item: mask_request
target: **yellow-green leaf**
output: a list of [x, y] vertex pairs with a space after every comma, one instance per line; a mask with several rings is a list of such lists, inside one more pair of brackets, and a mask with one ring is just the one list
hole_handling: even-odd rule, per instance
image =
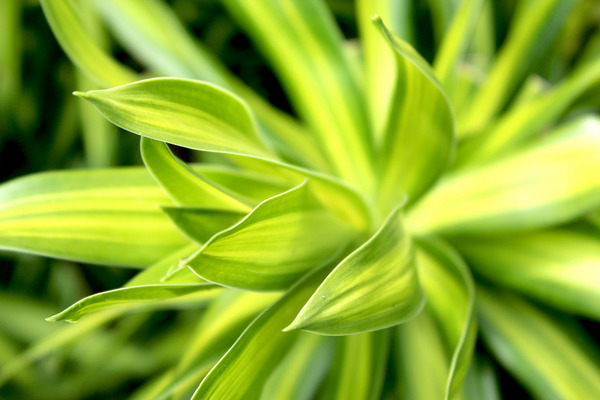
[[389, 327], [406, 321], [418, 314], [424, 304], [424, 297], [418, 281], [413, 245], [401, 222], [401, 208], [397, 208], [387, 219], [377, 233], [340, 263], [319, 287], [290, 326], [286, 330], [301, 329], [325, 335], [345, 335], [376, 330]]

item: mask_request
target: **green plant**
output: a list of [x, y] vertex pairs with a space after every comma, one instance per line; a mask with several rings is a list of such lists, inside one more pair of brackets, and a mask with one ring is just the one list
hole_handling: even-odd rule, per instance
[[[600, 53], [594, 40], [572, 60], [575, 66], [555, 64], [553, 71], [561, 80], [551, 86], [530, 74], [537, 62], [555, 58], [550, 44], [560, 31], [574, 2], [565, 0], [519, 1], [507, 39], [496, 55], [492, 37], [493, 7], [481, 0], [465, 0], [452, 12], [442, 7], [452, 2], [432, 1], [432, 7], [441, 39], [432, 68], [409, 43], [389, 32], [377, 14], [401, 37], [414, 40], [408, 2], [357, 1], [362, 48], [347, 47], [322, 1], [222, 1], [267, 57], [300, 117], [300, 122], [269, 105], [193, 42], [167, 7], [157, 1], [102, 0], [92, 3], [124, 45], [159, 75], [176, 77], [143, 79], [99, 48], [82, 21], [84, 5], [66, 0], [41, 0], [47, 19], [66, 53], [97, 86], [112, 88], [75, 93], [117, 126], [141, 135], [141, 152], [146, 168], [50, 172], [18, 179], [0, 186], [0, 247], [92, 263], [145, 268], [121, 288], [86, 297], [49, 320], [75, 321], [92, 312], [79, 326], [101, 324], [125, 312], [168, 307], [207, 307], [194, 335], [178, 343], [183, 358], [137, 393], [138, 398], [187, 397], [192, 390], [199, 399], [295, 398], [354, 399], [382, 397], [413, 399], [498, 397], [494, 370], [484, 350], [473, 352], [480, 331], [487, 350], [537, 398], [583, 399], [600, 393], [600, 366], [596, 348], [574, 317], [600, 318], [600, 243], [598, 239], [600, 198], [600, 129], [595, 92], [600, 86]], [[207, 163], [189, 165], [174, 156], [166, 143], [206, 152]], [[26, 362], [21, 359], [0, 371], [3, 380]], [[45, 344], [51, 348], [69, 339], [66, 333]], [[45, 351], [41, 345], [30, 359]]]

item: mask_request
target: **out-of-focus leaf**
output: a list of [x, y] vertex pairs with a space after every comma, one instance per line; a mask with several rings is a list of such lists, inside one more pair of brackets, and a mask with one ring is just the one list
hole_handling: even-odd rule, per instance
[[583, 65], [562, 82], [547, 92], [528, 103], [515, 106], [487, 131], [468, 142], [460, 150], [457, 164], [462, 167], [479, 163], [485, 163], [508, 153], [516, 147], [529, 140], [541, 131], [544, 127], [552, 124], [557, 121], [572, 103], [584, 93], [594, 84], [600, 84], [600, 56], [594, 60]]
[[597, 235], [582, 232], [560, 229], [547, 231], [506, 236], [457, 238], [454, 242], [469, 261], [475, 272], [487, 280], [524, 293], [560, 309], [600, 320], [600, 240]]
[[234, 226], [217, 234], [195, 253], [183, 262], [181, 266], [188, 266], [197, 274], [208, 281], [227, 286], [255, 290], [277, 290], [287, 288], [309, 269], [317, 267], [345, 248], [353, 237], [352, 230], [322, 205], [313, 193], [311, 183], [307, 181], [294, 189], [264, 201], [241, 221]]
[[237, 212], [200, 208], [178, 207], [171, 207], [163, 206], [162, 209], [169, 217], [176, 227], [185, 235], [192, 240], [198, 243], [203, 244], [218, 232], [230, 227], [240, 221], [244, 215]]
[[86, 262], [126, 266], [144, 266], [154, 262], [185, 244], [186, 240], [172, 225], [156, 204], [171, 204], [169, 200], [143, 169], [122, 168], [109, 170], [67, 171], [44, 173], [14, 180], [0, 186], [0, 248], [15, 250]]
[[458, 69], [472, 38], [484, 1], [482, 0], [463, 0], [453, 18], [448, 30], [444, 35], [438, 51], [435, 58], [434, 65], [435, 72], [449, 97], [454, 99], [457, 82]]
[[88, 33], [77, 15], [76, 4], [68, 0], [40, 0], [44, 13], [56, 38], [71, 60], [92, 80], [102, 87], [115, 86], [131, 82], [137, 79], [137, 74], [133, 71], [117, 62], [100, 48]]
[[249, 212], [252, 208], [233, 193], [197, 173], [173, 155], [166, 144], [143, 136], [140, 143], [142, 157], [147, 168], [159, 185], [167, 192], [174, 202], [180, 205], [203, 207], [208, 209], [243, 212]]
[[342, 51], [342, 36], [323, 3], [316, 0], [271, 0], [265, 1], [225, 0], [224, 4], [268, 58], [300, 115], [308, 123], [337, 175], [369, 192], [374, 183], [372, 166], [373, 148], [367, 112], [357, 83], [354, 79], [351, 68]]
[[342, 400], [346, 399], [367, 400], [373, 400], [380, 399], [385, 378], [390, 341], [390, 330], [379, 331], [347, 336], [339, 339], [338, 353], [334, 360], [332, 369], [325, 383], [325, 388], [318, 398], [324, 400]]
[[498, 379], [491, 361], [483, 355], [474, 355], [474, 356], [464, 383], [463, 389], [458, 399], [470, 400], [501, 400], [500, 390], [498, 384]]
[[454, 128], [453, 117], [449, 102], [441, 86], [427, 62], [409, 45], [391, 34], [383, 24], [380, 18], [376, 17], [374, 21], [379, 27], [390, 46], [394, 49], [397, 63], [397, 79], [387, 124], [379, 150], [380, 185], [381, 211], [386, 215], [407, 193], [411, 202], [415, 200], [435, 181], [448, 165], [454, 149]]
[[282, 332], [283, 328], [287, 325], [313, 292], [324, 277], [328, 269], [324, 268], [313, 272], [301, 280], [282, 297], [252, 322], [231, 348], [202, 382], [194, 395], [193, 399], [226, 399], [230, 400], [245, 399], [258, 399], [265, 383], [282, 358], [286, 355], [301, 332]]
[[451, 233], [495, 232], [539, 228], [565, 222], [592, 211], [600, 205], [600, 159], [600, 121], [593, 116], [564, 125], [544, 140], [502, 159], [478, 168], [465, 169], [450, 175], [435, 188], [409, 213], [407, 219], [412, 232], [433, 231]]
[[397, 208], [387, 219], [377, 233], [340, 263], [329, 275], [316, 291], [292, 323], [286, 330], [301, 329], [325, 335], [345, 335], [382, 329], [404, 322], [414, 317], [422, 308], [424, 299], [417, 275], [413, 245], [401, 222], [401, 208]]
[[447, 387], [448, 367], [450, 359], [443, 336], [430, 310], [426, 307], [416, 318], [395, 328], [397, 344], [394, 356], [397, 372], [396, 378], [398, 397], [403, 400], [420, 400], [443, 399], [446, 393]]
[[474, 99], [462, 126], [457, 127], [460, 131], [477, 132], [486, 126], [504, 106], [516, 88], [524, 78], [534, 62], [553, 41], [558, 34], [570, 11], [575, 2], [574, 0], [539, 0], [521, 2], [515, 18], [512, 22], [509, 34], [485, 82]]
[[460, 2], [455, 0], [427, 0], [426, 3], [428, 4], [432, 19], [433, 30], [435, 34], [435, 38], [437, 42], [442, 42], [444, 35], [447, 34], [453, 20], [453, 16], [456, 16], [456, 11]]
[[459, 392], [469, 367], [474, 349], [477, 331], [474, 313], [475, 291], [473, 280], [467, 267], [460, 257], [450, 246], [439, 240], [421, 238], [418, 242], [417, 262], [420, 279], [428, 301], [428, 305], [441, 325], [446, 347], [450, 349], [451, 359], [448, 364], [446, 399], [451, 399]]
[[154, 139], [167, 142], [194, 149], [264, 157], [269, 155], [248, 108], [239, 98], [224, 90], [205, 82], [173, 78], [154, 78], [108, 89], [74, 93], [89, 101], [110, 121], [126, 130]]
[[413, 30], [411, 14], [412, 4], [408, 1], [382, 0], [359, 0], [357, 4], [357, 22], [360, 33], [361, 41], [364, 57], [365, 90], [369, 108], [375, 143], [379, 143], [383, 134], [390, 109], [397, 72], [394, 53], [373, 24], [371, 18], [375, 15], [379, 15], [386, 22], [389, 29], [400, 38], [410, 43], [414, 33]]
[[335, 347], [333, 339], [321, 336], [306, 333], [300, 335], [294, 346], [273, 372], [265, 384], [260, 400], [278, 400], [282, 399], [293, 400], [308, 400], [313, 399], [316, 391], [331, 364]]
[[559, 399], [585, 399], [593, 393], [600, 393], [600, 359], [596, 350], [590, 351], [582, 344], [590, 340], [568, 327], [568, 321], [557, 322], [554, 317], [515, 297], [504, 293], [492, 292], [478, 288], [478, 316], [485, 341], [502, 365], [514, 375], [538, 398]]
[[0, 115], [6, 118], [18, 95], [21, 83], [21, 63], [22, 59], [21, 32], [23, 28], [20, 22], [22, 11], [22, 3], [18, 0], [5, 0], [0, 5], [0, 35], [3, 39], [0, 42]]

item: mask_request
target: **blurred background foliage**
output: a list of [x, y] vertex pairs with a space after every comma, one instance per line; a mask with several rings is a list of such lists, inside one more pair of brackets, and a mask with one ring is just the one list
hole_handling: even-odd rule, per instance
[[[133, 275], [133, 271], [80, 264], [0, 251], [0, 364], [5, 367], [0, 374], [0, 399], [91, 399], [124, 398], [135, 392], [143, 399], [144, 381], [163, 372], [169, 364], [180, 357], [184, 349], [181, 343], [192, 334], [202, 310], [193, 305], [187, 310], [140, 310], [123, 318], [114, 313], [100, 313], [84, 323], [72, 325], [47, 323], [43, 319], [60, 311], [85, 296], [118, 287]], [[0, 0], [0, 182], [39, 171], [74, 168], [99, 168], [114, 165], [141, 165], [137, 135], [124, 134], [103, 119], [85, 103], [75, 99], [71, 91], [93, 89], [94, 85], [81, 75], [64, 54], [54, 37], [36, 0]], [[283, 110], [293, 113], [279, 84], [263, 58], [216, 0], [170, 0], [169, 4], [188, 30], [255, 91]], [[539, 85], [559, 81], [577, 64], [600, 51], [600, 3], [596, 0], [580, 0], [554, 43], [537, 56], [533, 71], [539, 78]], [[460, 0], [415, 0], [413, 10], [415, 31], [409, 33], [421, 54], [430, 62]], [[122, 62], [144, 75], [150, 74], [142, 63], [124, 49], [89, 2], [78, 0], [88, 12], [86, 26], [101, 44]], [[494, 28], [492, 48], [499, 49], [506, 37], [509, 22], [517, 9], [518, 0], [496, 0], [491, 2]], [[357, 48], [355, 12], [353, 0], [328, 0], [329, 5], [348, 40], [348, 46]], [[476, 51], [491, 46], [477, 43], [487, 38], [475, 37], [470, 64], [475, 73], [490, 63], [494, 54]], [[526, 398], [527, 394], [497, 365], [504, 393], [516, 398]], [[579, 110], [600, 105], [600, 88], [591, 88], [573, 108]], [[584, 321], [584, 326], [597, 338], [600, 331], [595, 323]], [[179, 156], [191, 161], [199, 156], [180, 152]]]

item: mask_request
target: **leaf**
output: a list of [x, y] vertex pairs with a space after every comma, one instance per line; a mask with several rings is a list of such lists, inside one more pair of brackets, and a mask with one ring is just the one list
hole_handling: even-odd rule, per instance
[[459, 398], [467, 400], [479, 400], [483, 399], [490, 400], [500, 400], [501, 398], [498, 380], [497, 376], [491, 361], [485, 355], [474, 355], [470, 368], [466, 377], [463, 389]]
[[0, 186], [0, 248], [34, 253], [54, 257], [92, 263], [128, 266], [144, 266], [152, 263], [184, 245], [186, 241], [177, 231], [158, 207], [156, 203], [167, 204], [171, 203], [144, 170], [132, 168], [120, 168], [107, 170], [69, 171], [43, 173], [14, 180]]
[[591, 351], [583, 344], [590, 340], [582, 334], [571, 329], [572, 321], [566, 319], [557, 321], [556, 316], [543, 312], [532, 305], [514, 296], [478, 288], [478, 307], [480, 324], [485, 342], [503, 366], [521, 381], [532, 393], [536, 398], [569, 399], [584, 399], [592, 393], [600, 393], [600, 359], [595, 348]]
[[359, 87], [353, 76], [352, 69], [342, 50], [342, 35], [337, 28], [333, 17], [321, 1], [315, 0], [296, 1], [292, 0], [273, 0], [263, 1], [227, 0], [223, 3], [230, 13], [234, 16], [265, 55], [282, 83], [291, 101], [301, 118], [306, 121], [336, 175], [369, 193], [374, 183], [372, 167], [373, 150], [367, 113]]
[[296, 400], [312, 400], [332, 361], [335, 347], [333, 339], [308, 333], [301, 334], [293, 347], [270, 376], [265, 385], [260, 398], [262, 400], [277, 400], [281, 399]]
[[557, 229], [548, 231], [488, 237], [458, 238], [453, 241], [465, 256], [476, 273], [487, 280], [528, 295], [559, 309], [593, 318], [600, 319], [600, 280], [597, 276], [600, 272], [600, 241], [597, 235], [564, 229]]
[[77, 15], [76, 5], [68, 0], [40, 0], [44, 14], [56, 38], [65, 52], [74, 64], [78, 66], [88, 77], [99, 85], [104, 87], [120, 85], [137, 80], [137, 73], [118, 63], [98, 46], [88, 33]]
[[519, 3], [519, 8], [513, 21], [508, 35], [486, 80], [472, 101], [463, 124], [457, 128], [461, 131], [472, 132], [479, 131], [495, 118], [505, 105], [514, 91], [525, 77], [528, 71], [535, 62], [553, 42], [553, 38], [557, 36], [575, 2], [574, 0], [539, 0]]
[[460, 390], [469, 367], [474, 349], [477, 332], [477, 326], [474, 313], [475, 295], [474, 283], [469, 270], [464, 262], [454, 250], [442, 241], [430, 238], [421, 238], [418, 240], [417, 263], [419, 270], [419, 277], [427, 298], [428, 304], [441, 326], [446, 345], [450, 350], [451, 358], [448, 364], [447, 384], [445, 399], [452, 399]]
[[412, 232], [474, 233], [512, 231], [539, 228], [566, 222], [593, 210], [600, 205], [600, 174], [591, 172], [600, 170], [600, 121], [593, 116], [566, 124], [542, 141], [502, 159], [476, 169], [465, 169], [450, 175], [435, 188], [418, 204], [410, 211], [407, 220]]
[[184, 163], [173, 155], [166, 144], [143, 136], [140, 143], [142, 157], [147, 168], [157, 182], [177, 204], [185, 206], [200, 206], [211, 209], [244, 212], [249, 212], [252, 208], [235, 195], [194, 171]]
[[458, 68], [468, 49], [469, 42], [473, 36], [476, 26], [484, 1], [482, 0], [466, 0], [461, 2], [453, 17], [450, 25], [442, 40], [434, 62], [434, 70], [449, 97], [454, 99], [458, 77]]
[[335, 256], [348, 245], [353, 236], [351, 229], [325, 208], [313, 194], [311, 182], [306, 182], [296, 188], [264, 201], [241, 221], [232, 227], [217, 234], [207, 242], [194, 254], [182, 262], [182, 266], [188, 266], [199, 276], [209, 281], [222, 285], [251, 290], [277, 290], [287, 288], [308, 270], [316, 267]]
[[373, 400], [381, 398], [386, 372], [388, 354], [390, 347], [390, 331], [385, 329], [380, 331], [346, 336], [339, 339], [338, 353], [329, 376], [326, 379], [323, 392], [318, 398], [325, 400], [343, 400], [347, 399], [366, 400]]
[[262, 157], [270, 154], [258, 132], [249, 110], [241, 100], [229, 92], [204, 82], [173, 78], [154, 78], [108, 89], [73, 93], [91, 102], [108, 120], [125, 130], [151, 138], [198, 150], [222, 152]]
[[236, 342], [202, 382], [192, 399], [212, 399], [245, 400], [258, 399], [265, 383], [282, 358], [286, 355], [300, 334], [300, 332], [285, 333], [281, 331], [290, 321], [324, 277], [327, 269], [313, 271], [295, 285], [282, 297], [252, 322]]
[[419, 313], [424, 303], [424, 298], [418, 280], [412, 243], [402, 226], [400, 216], [401, 208], [397, 208], [389, 216], [377, 233], [340, 263], [329, 275], [316, 291], [286, 331], [298, 329], [325, 335], [346, 335], [386, 328], [409, 320]]
[[543, 128], [556, 122], [575, 101], [595, 83], [600, 83], [600, 56], [582, 66], [550, 90], [527, 103], [520, 106], [516, 105], [487, 130], [463, 146], [458, 153], [457, 164], [460, 167], [485, 163], [505, 155], [519, 146], [534, 138]]
[[395, 64], [394, 52], [382, 37], [380, 33], [373, 25], [371, 19], [375, 15], [379, 15], [386, 21], [390, 30], [404, 40], [410, 43], [414, 35], [414, 28], [411, 13], [413, 7], [412, 2], [388, 0], [361, 0], [356, 2], [356, 18], [360, 36], [360, 43], [364, 55], [365, 97], [369, 108], [375, 145], [380, 143], [385, 128], [385, 124], [390, 111], [397, 71]]
[[219, 210], [196, 208], [163, 206], [162, 209], [169, 217], [176, 227], [186, 236], [197, 243], [202, 244], [207, 241], [218, 232], [234, 225], [242, 219], [244, 215], [237, 212]]
[[443, 90], [426, 61], [409, 45], [391, 34], [383, 24], [380, 18], [376, 17], [374, 21], [382, 31], [384, 37], [395, 51], [397, 66], [397, 80], [389, 115], [386, 129], [379, 149], [380, 173], [381, 181], [379, 189], [380, 211], [386, 215], [407, 193], [411, 202], [415, 201], [424, 191], [428, 189], [446, 168], [454, 149], [454, 134], [453, 117], [449, 102]]

